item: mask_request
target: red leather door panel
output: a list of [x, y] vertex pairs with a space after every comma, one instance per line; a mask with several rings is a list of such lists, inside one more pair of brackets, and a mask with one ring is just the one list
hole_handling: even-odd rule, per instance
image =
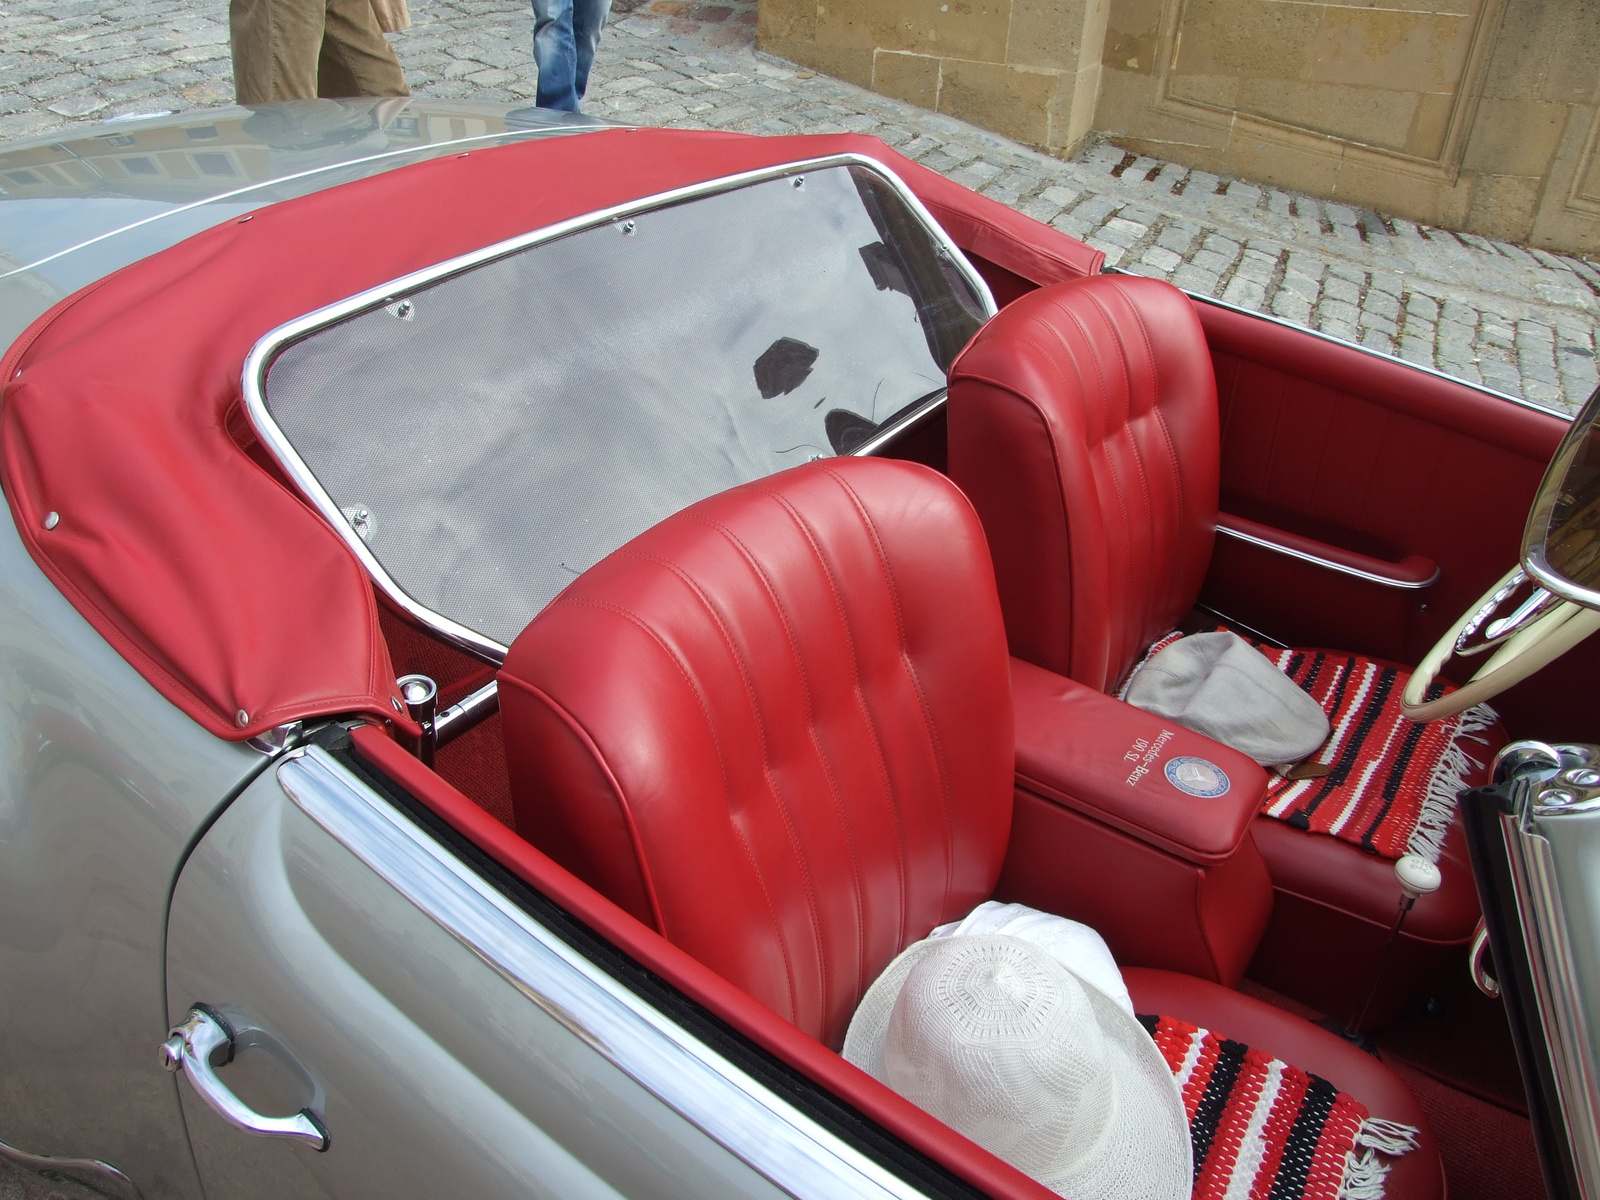
[[[1477, 389], [1286, 326], [1201, 302], [1196, 304], [1215, 362], [1222, 433], [1221, 511], [1392, 564], [1419, 555], [1439, 564], [1440, 578], [1428, 588], [1403, 590], [1332, 572], [1236, 539], [1220, 537], [1200, 601], [1245, 625], [1293, 644], [1329, 645], [1412, 663], [1516, 560], [1525, 517], [1546, 464], [1568, 425], [1556, 417], [1489, 396]], [[1572, 712], [1583, 692], [1559, 685], [1562, 676], [1600, 669], [1600, 644], [1594, 642], [1501, 698], [1497, 704], [1514, 736], [1571, 737], [1594, 725], [1595, 707]]]

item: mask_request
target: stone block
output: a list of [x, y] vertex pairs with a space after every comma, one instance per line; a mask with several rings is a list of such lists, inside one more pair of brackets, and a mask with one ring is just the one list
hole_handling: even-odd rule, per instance
[[1148, 231], [1146, 226], [1119, 218], [1111, 218], [1095, 235], [1100, 241], [1125, 247], [1130, 247], [1141, 239]]
[[1066, 144], [1055, 140], [1054, 130], [1067, 124], [1072, 78], [1056, 71], [1020, 67], [999, 63], [944, 59], [938, 110], [1033, 145], [1055, 148]]
[[1325, 294], [1319, 306], [1319, 312], [1322, 323], [1334, 322], [1354, 329], [1359, 323], [1359, 310], [1355, 305], [1333, 298]]
[[1393, 320], [1371, 312], [1363, 310], [1358, 323], [1363, 329], [1378, 330], [1390, 337], [1398, 336], [1399, 332], [1398, 324]]
[[1198, 227], [1187, 223], [1175, 221], [1168, 223], [1157, 238], [1157, 245], [1180, 255], [1188, 253], [1200, 231]]
[[1406, 299], [1406, 311], [1412, 315], [1431, 322], [1436, 320], [1441, 310], [1438, 301], [1431, 297], [1420, 292], [1411, 292]]
[[871, 51], [875, 49], [906, 51], [992, 63], [1004, 63], [1009, 29], [1009, 5], [981, 3], [934, 3], [929, 0], [821, 0], [816, 9], [815, 36], [818, 45]]
[[1365, 328], [1362, 333], [1360, 344], [1368, 348], [1387, 354], [1393, 355], [1395, 350], [1395, 344], [1391, 336], [1386, 332], [1372, 328]]
[[1481, 174], [1476, 178], [1466, 219], [1470, 226], [1491, 236], [1508, 238], [1524, 236], [1531, 226], [1538, 207], [1545, 162], [1536, 174]]
[[1194, 261], [1180, 268], [1172, 277], [1171, 282], [1182, 289], [1205, 295], [1214, 295], [1219, 275], [1205, 269]]
[[1224, 290], [1221, 298], [1230, 303], [1254, 310], [1262, 309], [1265, 301], [1265, 287], [1260, 283], [1235, 274]]
[[81, 118], [97, 112], [107, 107], [109, 100], [92, 92], [81, 92], [60, 98], [47, 105], [49, 111], [68, 118]]
[[1312, 303], [1296, 292], [1281, 287], [1274, 296], [1271, 306], [1273, 313], [1285, 319], [1304, 325], [1308, 325], [1311, 317]]
[[1011, 0], [1007, 49], [1008, 61], [1014, 64], [1074, 72], [1099, 62], [1106, 33], [1110, 0]]
[[1462, 162], [1462, 170], [1495, 175], [1539, 177], [1547, 171], [1558, 147], [1568, 110], [1566, 105], [1530, 100], [1514, 100], [1485, 97], [1480, 100]]
[[1140, 261], [1153, 267], [1165, 274], [1169, 274], [1182, 264], [1183, 260], [1179, 254], [1157, 245], [1147, 249], [1141, 257]]
[[1433, 347], [1428, 340], [1414, 336], [1405, 336], [1400, 339], [1399, 356], [1410, 362], [1430, 367], [1434, 366]]
[[1329, 277], [1323, 284], [1323, 293], [1325, 297], [1354, 306], [1359, 303], [1361, 290], [1360, 286], [1343, 276], [1334, 274], [1330, 271]]
[[922, 54], [879, 50], [873, 57], [872, 90], [930, 109], [938, 108], [940, 81], [940, 59]]
[[1319, 281], [1291, 269], [1286, 272], [1282, 281], [1280, 294], [1285, 293], [1292, 294], [1308, 305], [1315, 303], [1320, 296], [1322, 289]]
[[1393, 295], [1373, 287], [1368, 292], [1362, 306], [1365, 311], [1381, 316], [1391, 321], [1397, 320], [1400, 312], [1400, 303]]

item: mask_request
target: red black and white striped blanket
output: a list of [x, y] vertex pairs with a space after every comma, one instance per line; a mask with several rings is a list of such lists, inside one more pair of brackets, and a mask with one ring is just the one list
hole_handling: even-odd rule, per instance
[[1263, 1052], [1170, 1017], [1139, 1016], [1177, 1080], [1190, 1129], [1194, 1164], [1193, 1200], [1381, 1200], [1389, 1165], [1380, 1155], [1397, 1156], [1415, 1148], [1417, 1131], [1410, 1126], [1372, 1118], [1365, 1106], [1324, 1079], [1295, 1068]]
[[[1331, 726], [1330, 738], [1306, 762], [1325, 765], [1326, 774], [1300, 780], [1274, 773], [1261, 812], [1300, 828], [1337, 837], [1391, 860], [1412, 852], [1437, 863], [1461, 791], [1474, 770], [1481, 768], [1503, 737], [1494, 711], [1484, 704], [1445, 719], [1420, 725], [1402, 716], [1399, 700], [1410, 675], [1399, 668], [1358, 656], [1320, 650], [1281, 649], [1247, 638], [1325, 709]], [[1174, 632], [1155, 642], [1139, 665], [1183, 635]], [[1429, 698], [1443, 693], [1445, 685], [1435, 683]]]

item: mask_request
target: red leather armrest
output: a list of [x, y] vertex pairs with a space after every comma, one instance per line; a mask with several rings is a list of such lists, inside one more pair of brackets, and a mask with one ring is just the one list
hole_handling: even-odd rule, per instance
[[[1210, 865], [1230, 858], [1245, 837], [1266, 793], [1266, 771], [1251, 759], [1211, 739], [1049, 671], [1014, 658], [1011, 662], [1016, 729], [1016, 767], [1018, 784], [1026, 790], [1094, 818], [1190, 862]], [[1183, 756], [1204, 759], [1227, 776], [1227, 790], [1219, 795], [1188, 794], [1168, 778], [1167, 766]]]
[[1433, 560], [1419, 555], [1409, 555], [1398, 564], [1263, 524], [1243, 517], [1219, 512], [1215, 521], [1218, 532], [1327, 568], [1390, 586], [1411, 589], [1427, 587], [1438, 579], [1441, 569]]

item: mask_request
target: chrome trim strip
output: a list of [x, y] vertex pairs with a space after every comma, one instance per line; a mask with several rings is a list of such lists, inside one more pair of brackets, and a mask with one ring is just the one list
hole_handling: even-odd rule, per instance
[[365, 786], [318, 746], [297, 750], [276, 769], [280, 786], [299, 808], [421, 910], [554, 1019], [701, 1130], [784, 1191], [801, 1198], [920, 1198], [922, 1194], [788, 1103], [595, 966], [521, 910], [427, 834]]
[[1430, 586], [1438, 580], [1442, 572], [1437, 566], [1430, 577], [1420, 582], [1402, 581], [1339, 563], [1238, 530], [1218, 524], [1215, 528], [1217, 533], [1294, 558], [1325, 569], [1400, 590], [1419, 590]]
[[117, 1200], [142, 1200], [142, 1195], [138, 1187], [120, 1170], [100, 1160], [48, 1156], [29, 1154], [0, 1140], [0, 1159], [47, 1180], [52, 1176], [64, 1177], [88, 1189]]
[[491, 681], [438, 713], [433, 722], [434, 733], [438, 746], [442, 747], [499, 712], [498, 684], [496, 680]]
[[[1459, 378], [1439, 369], [1410, 361], [1267, 313], [1263, 313], [1210, 296], [1182, 288], [1191, 299], [1272, 323], [1391, 362], [1470, 388], [1498, 400], [1504, 401], [1570, 422], [1574, 416], [1550, 407]], [[1113, 267], [1103, 273], [1138, 274]]]
[[165, 210], [52, 253], [35, 261], [0, 274], [0, 280], [31, 270], [88, 246], [136, 228], [211, 204], [237, 199], [250, 193], [349, 167], [378, 162], [404, 155], [415, 155], [422, 159], [432, 150], [443, 156], [460, 152], [460, 147], [479, 148], [482, 143], [501, 143], [508, 139], [523, 140], [557, 134], [591, 132], [607, 127], [598, 127], [568, 126], [521, 130], [508, 130], [443, 142], [403, 148], [323, 166], [258, 182]]
[[949, 389], [941, 389], [914, 410], [893, 423], [874, 432], [872, 436], [855, 449], [849, 452], [849, 456], [865, 457], [874, 455], [897, 437], [915, 427], [930, 417], [947, 403]]
[[1502, 814], [1501, 821], [1519, 912], [1519, 921], [1540, 1014], [1540, 1024], [1553, 1070], [1583, 1200], [1600, 1200], [1600, 1143], [1593, 1134], [1600, 1125], [1600, 1080], [1596, 1073], [1595, 1047], [1582, 1006], [1582, 994], [1574, 968], [1576, 960], [1549, 840], [1534, 827], [1526, 811], [1534, 788], [1522, 790], [1515, 814]]
[[393, 300], [395, 296], [554, 239], [644, 212], [795, 174], [838, 166], [858, 166], [874, 172], [906, 203], [974, 289], [990, 318], [997, 310], [991, 290], [957, 246], [911, 190], [887, 167], [866, 155], [845, 153], [762, 168], [659, 193], [546, 226], [422, 269], [287, 322], [266, 334], [252, 349], [244, 364], [241, 385], [246, 410], [262, 441], [298, 487], [351, 549], [378, 587], [412, 619], [463, 650], [495, 666], [503, 663], [509, 648], [421, 604], [404, 591], [376, 559], [269, 414], [264, 395], [265, 377], [275, 355], [290, 343], [336, 321]]

